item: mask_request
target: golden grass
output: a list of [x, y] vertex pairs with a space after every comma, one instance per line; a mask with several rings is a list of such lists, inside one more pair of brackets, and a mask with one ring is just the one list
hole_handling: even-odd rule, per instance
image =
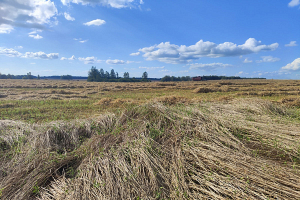
[[0, 180], [1, 198], [6, 199], [23, 199], [36, 198], [45, 200], [52, 199], [297, 199], [300, 195], [300, 125], [290, 120], [297, 117], [295, 110], [260, 99], [239, 99], [223, 102], [215, 102], [197, 103], [193, 105], [175, 104], [168, 106], [169, 102], [177, 101], [176, 97], [166, 100], [165, 105], [158, 102], [151, 102], [125, 109], [121, 114], [106, 114], [96, 118], [65, 123], [61, 122], [55, 122], [43, 124], [31, 124], [9, 121], [0, 121], [0, 143], [1, 149]]
[[184, 199], [297, 199], [300, 195], [300, 99], [300, 81], [290, 80], [238, 80], [222, 81], [155, 83], [91, 83], [79, 81], [23, 80], [0, 80], [0, 107], [1, 119], [9, 119], [0, 121], [0, 199], [7, 199]]

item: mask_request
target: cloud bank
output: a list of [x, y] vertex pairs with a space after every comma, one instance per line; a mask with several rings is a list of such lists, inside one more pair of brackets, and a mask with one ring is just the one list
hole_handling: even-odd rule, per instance
[[6, 48], [1, 48], [0, 46], [0, 55], [4, 55], [10, 57], [30, 58], [37, 59], [46, 59], [51, 60], [60, 58], [58, 53], [51, 53], [47, 54], [41, 51], [37, 52], [27, 52], [23, 54], [11, 48], [10, 49]]
[[107, 6], [115, 8], [121, 8], [132, 7], [137, 4], [143, 4], [143, 1], [133, 0], [62, 0], [60, 1], [64, 4], [62, 5], [67, 5], [71, 3], [86, 5], [94, 5], [98, 4], [103, 6]]
[[222, 57], [239, 56], [248, 54], [257, 53], [263, 51], [272, 51], [277, 49], [279, 45], [278, 43], [274, 43], [269, 45], [265, 45], [253, 38], [249, 38], [244, 44], [240, 45], [235, 44], [231, 42], [227, 42], [220, 44], [216, 44], [212, 42], [208, 41], [204, 42], [205, 41], [201, 40], [194, 45], [189, 46], [183, 45], [178, 46], [169, 42], [161, 43], [158, 45], [156, 45], [139, 49], [139, 51], [144, 53], [143, 56], [148, 60], [155, 60], [166, 63], [178, 64], [181, 63], [187, 63], [194, 60], [197, 60], [202, 57], [209, 57], [213, 58]]
[[192, 69], [197, 69], [208, 70], [212, 70], [218, 68], [232, 67], [234, 65], [229, 64], [217, 63], [211, 63], [205, 64], [199, 63], [195, 63], [193, 64], [189, 64], [191, 70]]
[[0, 33], [10, 33], [15, 27], [34, 28], [41, 29], [45, 29], [45, 24], [49, 24], [54, 16], [57, 15], [57, 9], [54, 3], [50, 0], [21, 0], [23, 1], [17, 0], [1, 0], [0, 3], [1, 12], [0, 13]]

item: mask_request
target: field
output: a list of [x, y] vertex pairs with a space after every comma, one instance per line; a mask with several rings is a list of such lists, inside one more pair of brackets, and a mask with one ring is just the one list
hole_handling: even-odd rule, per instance
[[300, 199], [300, 80], [261, 80], [247, 79], [239, 80], [188, 82], [115, 83], [94, 83], [82, 81], [26, 80], [0, 80], [0, 199], [133, 199], [137, 200], [158, 199]]

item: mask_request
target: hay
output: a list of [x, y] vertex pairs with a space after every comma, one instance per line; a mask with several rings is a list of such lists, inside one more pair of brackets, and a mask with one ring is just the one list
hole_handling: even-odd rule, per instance
[[66, 123], [61, 122], [48, 124], [34, 125], [10, 121], [1, 121], [0, 132], [1, 159], [0, 168], [1, 175], [0, 182], [1, 194], [3, 199], [25, 199], [36, 198], [44, 200], [59, 199], [193, 199], [297, 199], [300, 195], [300, 180], [299, 169], [300, 159], [298, 149], [300, 142], [300, 125], [287, 121], [294, 115], [288, 108], [257, 99], [239, 99], [224, 103], [203, 103], [199, 105], [181, 106], [166, 106], [157, 102], [140, 105], [124, 111], [119, 117], [112, 114], [101, 116], [96, 119]]

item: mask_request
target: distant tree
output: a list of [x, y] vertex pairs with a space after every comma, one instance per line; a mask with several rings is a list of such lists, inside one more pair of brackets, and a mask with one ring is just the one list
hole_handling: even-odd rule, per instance
[[115, 75], [114, 69], [111, 69], [110, 77], [111, 79], [115, 79], [116, 77], [116, 73]]
[[12, 79], [13, 78], [11, 74], [7, 74], [7, 79]]
[[116, 77], [118, 80], [119, 77], [118, 72], [116, 72]]
[[110, 75], [108, 71], [106, 71], [105, 74], [105, 78], [109, 79], [110, 77]]
[[37, 79], [40, 80], [40, 75], [38, 73]]
[[70, 75], [62, 75], [60, 78], [60, 79], [65, 80], [72, 80], [74, 78]]
[[124, 72], [124, 76], [123, 74], [124, 79], [129, 79], [129, 73], [128, 72]]
[[105, 78], [105, 73], [103, 69], [101, 68], [99, 72], [100, 72], [100, 78]]
[[91, 82], [96, 81], [100, 78], [100, 74], [98, 70], [98, 69], [95, 68], [97, 67], [92, 66], [91, 70], [88, 72], [88, 77], [87, 81]]
[[145, 72], [143, 72], [142, 77], [142, 79], [147, 79], [148, 78], [148, 74], [145, 70]]
[[28, 74], [27, 72], [27, 79], [33, 79], [33, 77], [30, 71]]

